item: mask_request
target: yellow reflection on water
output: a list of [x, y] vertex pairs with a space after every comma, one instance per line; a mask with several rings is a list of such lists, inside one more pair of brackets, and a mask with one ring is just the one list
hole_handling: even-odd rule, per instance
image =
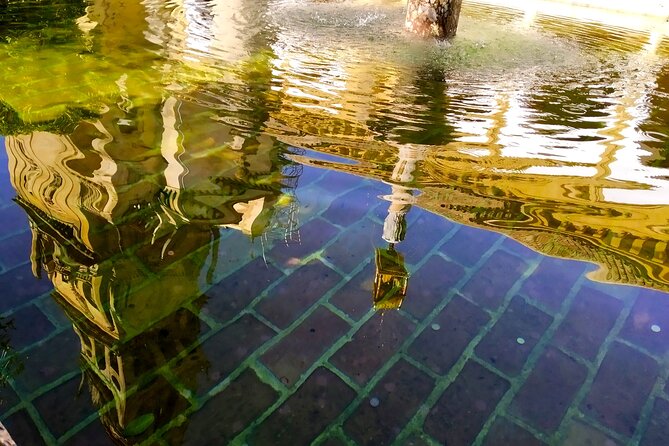
[[[133, 170], [148, 177], [126, 192], [159, 189], [169, 207], [182, 218], [226, 224], [255, 235], [254, 223], [277, 199], [251, 194], [223, 211], [219, 187], [207, 172], [208, 168], [244, 176], [235, 154], [252, 140], [257, 153], [251, 170], [272, 164], [262, 157], [280, 143], [343, 157], [353, 162], [337, 163], [306, 156], [293, 158], [307, 164], [340, 170], [417, 190], [415, 203], [460, 222], [501, 231], [547, 254], [591, 260], [605, 266], [596, 278], [666, 288], [669, 278], [667, 243], [669, 236], [669, 127], [669, 88], [665, 41], [657, 29], [626, 30], [615, 26], [564, 20], [541, 14], [487, 7], [466, 7], [459, 36], [449, 45], [420, 41], [401, 33], [402, 2], [245, 1], [116, 2], [96, 0], [68, 26], [69, 39], [41, 44], [32, 33], [19, 34], [0, 47], [3, 63], [1, 100], [13, 115], [4, 132], [18, 134], [8, 139], [8, 149], [57, 167], [44, 179], [33, 173], [30, 182], [50, 184], [53, 217], [77, 227], [83, 244], [92, 248], [82, 208], [112, 222], [122, 205], [110, 186], [118, 172], [118, 155], [106, 149], [129, 129], [142, 135], [134, 145], [152, 155], [140, 155]], [[82, 157], [60, 133], [70, 133], [73, 127], [97, 151], [95, 168], [89, 169], [96, 185], [83, 201], [74, 203], [63, 187], [79, 187], [65, 173], [69, 160]], [[179, 129], [174, 123], [199, 113], [198, 126]], [[180, 191], [185, 189], [202, 191], [196, 201]], [[25, 199], [37, 207], [47, 204], [43, 197]], [[226, 221], [225, 214], [253, 216], [237, 221]], [[160, 119], [144, 119], [137, 113], [160, 113]], [[410, 176], [396, 174], [410, 161]], [[30, 171], [16, 164], [14, 171]]]

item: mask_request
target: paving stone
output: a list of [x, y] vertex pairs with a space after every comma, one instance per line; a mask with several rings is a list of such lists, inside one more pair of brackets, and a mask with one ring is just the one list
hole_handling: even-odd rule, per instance
[[462, 289], [461, 294], [486, 308], [494, 310], [498, 308], [502, 303], [507, 293], [510, 289], [521, 276], [527, 268], [527, 264], [518, 258], [501, 250], [494, 252], [482, 267], [478, 269], [472, 277]]
[[247, 307], [251, 302], [271, 284], [283, 276], [283, 273], [273, 266], [267, 263], [261, 258], [257, 258], [246, 265], [208, 290], [206, 294], [209, 298], [202, 312], [206, 315], [216, 318], [220, 322], [225, 322], [231, 320]]
[[[307, 222], [316, 217], [327, 208], [336, 197], [338, 191], [326, 190], [317, 184], [313, 184], [308, 187], [299, 189], [297, 199], [299, 205], [296, 216], [298, 222], [298, 226], [303, 223]], [[292, 235], [297, 235], [297, 233], [293, 233]], [[300, 230], [299, 234], [303, 235]]]
[[502, 245], [503, 248], [526, 261], [532, 261], [540, 256], [536, 251], [528, 247], [508, 236], [505, 236], [505, 239]]
[[501, 446], [505, 445], [530, 446], [546, 446], [546, 443], [536, 438], [528, 431], [506, 419], [502, 418], [498, 418], [490, 428], [484, 442], [484, 446]]
[[206, 370], [199, 378], [198, 392], [199, 396], [227, 378], [241, 363], [261, 346], [274, 336], [274, 331], [251, 315], [245, 315], [210, 338], [202, 344], [202, 351], [210, 363]]
[[416, 339], [409, 348], [409, 353], [412, 357], [421, 362], [437, 373], [446, 374], [458, 360], [466, 348], [477, 335], [484, 325], [489, 321], [489, 317], [483, 310], [457, 295], [440, 313], [433, 321], [433, 325], [438, 323], [439, 329], [435, 331], [432, 326], [428, 326]]
[[640, 417], [641, 411], [658, 376], [658, 365], [655, 360], [621, 343], [614, 343], [610, 348], [601, 365], [589, 392], [581, 407], [582, 411], [607, 427], [625, 436], [631, 436], [634, 432]]
[[546, 257], [541, 262], [538, 267], [526, 281], [523, 285], [520, 292], [532, 300], [542, 304], [547, 308], [553, 311], [558, 311], [576, 281], [585, 272], [585, 264], [574, 261], [551, 258]]
[[334, 200], [326, 211], [321, 215], [326, 219], [332, 223], [347, 227], [357, 223], [360, 220], [377, 204], [380, 199], [381, 191], [378, 187], [366, 185], [362, 187], [352, 190]]
[[221, 392], [217, 394], [189, 418], [187, 430], [182, 445], [203, 445], [228, 444], [231, 440], [268, 409], [278, 399], [278, 393], [268, 385], [262, 382], [253, 370], [247, 368], [239, 377], [232, 382]]
[[419, 434], [413, 434], [407, 438], [406, 439], [403, 444], [407, 446], [429, 446], [429, 443], [418, 435]]
[[566, 436], [561, 444], [565, 446], [623, 446], [596, 428], [580, 421], [575, 421], [568, 429]]
[[309, 444], [348, 406], [355, 396], [355, 392], [338, 377], [325, 368], [318, 368], [311, 375], [288, 399], [259, 426], [252, 436], [251, 444], [291, 445], [298, 445]]
[[[0, 211], [0, 234], [4, 235], [7, 234], [12, 234], [23, 231], [28, 231], [29, 227], [29, 221], [26, 213], [18, 204], [10, 202], [11, 203]], [[7, 188], [13, 191], [13, 187], [10, 186]], [[3, 171], [3, 177], [5, 174]], [[0, 147], [2, 147], [1, 143]]]
[[[412, 264], [416, 264], [423, 260], [429, 253], [433, 249], [438, 246], [440, 242], [453, 228], [455, 224], [444, 217], [432, 213], [415, 207], [412, 211], [417, 214], [415, 220], [408, 222], [407, 234], [403, 243], [396, 248], [404, 255], [406, 261]], [[430, 228], [426, 232], [424, 228]]]
[[318, 445], [320, 446], [346, 446], [346, 444], [344, 441], [337, 438], [329, 438], [323, 442]]
[[46, 445], [34, 422], [25, 410], [21, 410], [2, 421], [2, 422], [16, 444], [22, 446], [33, 446]]
[[651, 417], [641, 442], [641, 446], [658, 446], [666, 444], [669, 440], [669, 401], [659, 398], [658, 397], [655, 401]]
[[34, 405], [44, 420], [51, 433], [58, 438], [96, 411], [91, 402], [91, 397], [88, 391], [80, 391], [82, 376], [76, 376], [41, 396], [34, 401]]
[[0, 274], [0, 313], [3, 313], [11, 309], [28, 302], [39, 296], [44, 294], [53, 289], [51, 282], [43, 276], [42, 280], [34, 278], [30, 264], [25, 264], [18, 267]]
[[66, 327], [68, 328], [72, 326], [72, 321], [68, 317], [59, 304], [50, 296], [45, 296], [47, 297], [37, 300], [37, 305], [40, 309], [56, 326], [61, 328]]
[[456, 263], [445, 260], [439, 256], [432, 256], [418, 271], [411, 275], [409, 281], [408, 294], [402, 307], [406, 311], [418, 319], [422, 319], [432, 312], [436, 306], [443, 302], [455, 285], [462, 277], [464, 273], [464, 269]]
[[11, 344], [14, 349], [19, 350], [40, 340], [48, 336], [55, 328], [45, 315], [34, 305], [29, 305], [14, 313], [8, 318], [12, 323], [13, 329], [10, 330]]
[[26, 223], [25, 230], [7, 239], [2, 240], [2, 250], [0, 250], [0, 264], [5, 270], [9, 270], [26, 263], [29, 262], [32, 247], [32, 233], [26, 229], [29, 229]]
[[277, 242], [275, 246], [267, 253], [266, 257], [273, 260], [279, 265], [283, 267], [293, 267], [299, 265], [302, 259], [324, 248], [339, 232], [337, 228], [328, 222], [321, 218], [315, 218], [302, 225], [299, 229], [300, 236], [298, 241], [287, 244], [282, 241]]
[[[171, 422], [182, 416], [185, 410], [189, 408], [190, 404], [171, 383], [162, 376], [158, 375], [146, 382], [141, 383], [138, 389], [126, 399], [123, 412], [123, 423], [119, 423], [115, 411], [120, 410], [118, 406], [112, 408], [107, 419], [115, 421], [111, 429], [119, 434], [126, 444], [141, 444]], [[146, 415], [153, 415], [152, 424], [142, 426], [141, 432], [127, 432], [132, 425]]]
[[[642, 290], [639, 295], [629, 315], [621, 332], [620, 336], [634, 344], [642, 347], [653, 353], [660, 354], [666, 354], [669, 350], [669, 300], [666, 293], [650, 290]], [[656, 332], [659, 328], [660, 332]]]
[[502, 236], [494, 232], [462, 225], [452, 238], [447, 241], [440, 250], [448, 256], [448, 257], [465, 266], [472, 266], [479, 261], [482, 256], [489, 250], [494, 243], [502, 237]]
[[316, 168], [307, 166], [302, 166], [302, 170], [299, 176], [299, 184], [300, 190], [304, 190], [307, 186], [317, 182], [324, 176], [325, 172], [323, 169]]
[[301, 314], [324, 296], [332, 288], [342, 280], [341, 276], [318, 260], [314, 260], [293, 273], [273, 289], [271, 293], [256, 305], [257, 311], [279, 328], [285, 328], [295, 321]]
[[610, 296], [583, 286], [572, 303], [568, 313], [555, 334], [552, 343], [593, 361], [599, 351], [601, 346], [613, 327], [623, 307], [622, 302]]
[[220, 243], [221, 247], [217, 250], [217, 256], [216, 267], [213, 276], [212, 282], [223, 279], [233, 270], [247, 264], [251, 258], [255, 257], [262, 258], [262, 252], [257, 248], [263, 248], [246, 235], [238, 231], [231, 229], [220, 229], [221, 236]]
[[472, 443], [481, 430], [483, 426], [509, 388], [509, 382], [475, 362], [469, 361], [454, 381], [444, 392], [427, 416], [424, 427], [426, 432], [443, 444], [452, 445], [467, 445]]
[[354, 320], [358, 320], [373, 308], [373, 292], [375, 276], [375, 266], [374, 262], [370, 262], [356, 275], [333, 294], [329, 301], [338, 308], [343, 311]]
[[[366, 445], [376, 445], [391, 444], [413, 416], [432, 390], [435, 381], [426, 374], [403, 360], [399, 360], [376, 385], [344, 424], [344, 431], [359, 444]], [[369, 402], [371, 398], [376, 398], [379, 404], [374, 408]]]
[[398, 350], [415, 328], [413, 323], [396, 311], [390, 311], [382, 314], [378, 313], [368, 320], [355, 334], [350, 342], [342, 346], [331, 358], [331, 363], [361, 385], [366, 383]]
[[111, 439], [99, 419], [96, 419], [63, 444], [67, 446], [114, 446], [115, 444]]
[[542, 355], [531, 373], [515, 397], [511, 405], [511, 412], [530, 423], [534, 427], [549, 433], [556, 430], [570, 405], [587, 376], [587, 369], [572, 358], [552, 347], [548, 347]]
[[350, 327], [345, 321], [324, 307], [319, 307], [289, 334], [262, 356], [261, 360], [284, 384], [292, 386], [318, 359], [321, 355], [342, 337]]
[[0, 387], [0, 417], [2, 417], [6, 412], [12, 408], [19, 402], [19, 398], [11, 387], [7, 383], [3, 383]]
[[23, 363], [23, 371], [15, 378], [21, 387], [30, 393], [68, 373], [79, 370], [80, 340], [72, 330], [65, 330], [42, 344], [33, 347], [21, 354], [21, 359]]
[[[478, 356], [508, 375], [514, 376], [520, 373], [529, 355], [552, 322], [552, 317], [533, 306], [526, 303], [522, 298], [516, 297], [511, 302], [509, 306], [501, 317], [478, 345], [475, 350]], [[519, 339], [522, 339], [522, 343], [518, 343]]]
[[349, 273], [355, 269], [360, 263], [374, 257], [375, 247], [384, 241], [381, 239], [382, 231], [381, 226], [368, 219], [364, 219], [340, 234], [336, 241], [327, 248], [324, 253], [325, 258], [344, 272]]
[[[355, 175], [343, 172], [331, 170], [326, 170], [324, 175], [323, 175], [318, 183], [322, 189], [330, 191], [335, 191], [338, 193], [351, 190], [358, 187], [362, 184], [368, 183], [368, 182]], [[318, 169], [322, 172], [324, 170]]]

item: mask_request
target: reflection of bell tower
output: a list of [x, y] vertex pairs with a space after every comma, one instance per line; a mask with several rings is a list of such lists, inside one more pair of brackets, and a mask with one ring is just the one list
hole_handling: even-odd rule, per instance
[[[93, 401], [100, 409], [100, 417], [109, 434], [119, 444], [138, 444], [185, 409], [186, 402], [171, 383], [154, 373], [182, 352], [194, 349], [188, 356], [196, 361], [194, 367], [169, 372], [187, 389], [197, 385], [193, 373], [206, 367], [206, 360], [195, 346], [201, 329], [197, 312], [201, 289], [201, 273], [217, 255], [219, 228], [226, 227], [256, 236], [267, 226], [286, 184], [282, 171], [285, 164], [272, 140], [263, 136], [239, 137], [228, 125], [213, 121], [204, 107], [182, 100], [169, 99], [162, 103], [124, 110], [116, 106], [95, 121], [80, 123], [70, 135], [57, 135], [43, 132], [7, 138], [7, 147], [16, 199], [29, 216], [33, 237], [32, 261], [35, 274], [46, 271], [55, 288], [53, 297], [65, 311], [81, 341], [81, 354]], [[180, 444], [181, 427], [170, 431], [175, 444]]]
[[399, 308], [407, 294], [409, 275], [404, 263], [404, 256], [395, 249], [395, 245], [403, 241], [406, 235], [407, 229], [406, 217], [412, 206], [416, 201], [412, 188], [406, 186], [414, 180], [413, 174], [417, 167], [417, 163], [424, 159], [424, 150], [412, 147], [402, 146], [399, 150], [399, 159], [395, 165], [391, 178], [393, 182], [391, 194], [382, 197], [390, 202], [388, 213], [385, 219], [382, 238], [389, 244], [387, 248], [377, 248], [375, 256], [376, 274], [374, 288], [374, 309], [384, 309]]

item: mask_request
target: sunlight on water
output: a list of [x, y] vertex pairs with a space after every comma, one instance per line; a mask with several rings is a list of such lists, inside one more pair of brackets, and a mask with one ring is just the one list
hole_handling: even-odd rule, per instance
[[[259, 132], [282, 144], [351, 160], [344, 163], [301, 157], [303, 163], [337, 169], [422, 190], [417, 203], [456, 220], [520, 234], [527, 229], [556, 231], [589, 240], [599, 246], [619, 251], [627, 235], [640, 238], [635, 246], [655, 245], [648, 261], [666, 273], [665, 240], [668, 231], [666, 209], [657, 206], [669, 204], [669, 181], [667, 173], [667, 71], [662, 40], [644, 32], [584, 23], [472, 4], [465, 7], [458, 36], [449, 44], [414, 39], [402, 31], [404, 3], [396, 1], [314, 1], [300, 0], [205, 2], [135, 2], [122, 6], [100, 0], [92, 3], [73, 21], [54, 18], [48, 33], [21, 24], [9, 27], [0, 50], [4, 134], [28, 133], [33, 130], [70, 131], [82, 119], [91, 119], [116, 107], [128, 114], [172, 100], [199, 104], [210, 120], [193, 131], [205, 135], [219, 124], [234, 136], [231, 146]], [[483, 215], [472, 197], [482, 197], [497, 203]], [[411, 158], [413, 173], [396, 176], [404, 156]], [[540, 250], [545, 244], [532, 237], [522, 240]], [[551, 254], [567, 255], [563, 248], [551, 248]], [[633, 248], [630, 256], [639, 256], [642, 248]], [[455, 187], [470, 199], [452, 194]]]

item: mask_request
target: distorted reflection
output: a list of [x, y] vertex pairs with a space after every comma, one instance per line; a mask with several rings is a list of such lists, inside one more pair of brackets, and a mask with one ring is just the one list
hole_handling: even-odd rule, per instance
[[[203, 294], [202, 274], [216, 267], [221, 227], [236, 230], [256, 238], [273, 225], [276, 207], [294, 206], [294, 201], [280, 199], [294, 188], [298, 173], [282, 157], [276, 144], [268, 136], [242, 137], [222, 122], [209, 131], [209, 108], [171, 96], [162, 103], [125, 111], [115, 106], [95, 120], [81, 122], [70, 135], [39, 132], [8, 137], [6, 142], [16, 199], [29, 216], [33, 239], [31, 259], [36, 276], [44, 270], [55, 287], [53, 296], [67, 314], [81, 340], [83, 367], [94, 401], [111, 436], [124, 444], [128, 437], [133, 444], [148, 437], [188, 405], [163, 378], [144, 383], [148, 374], [196, 343], [199, 334], [198, 303], [194, 301]], [[181, 383], [193, 383], [197, 372], [206, 366], [206, 359], [191, 352], [201, 363], [185, 370], [193, 376], [179, 376]]]
[[[80, 339], [83, 375], [107, 433], [118, 444], [184, 443], [190, 417], [221, 392], [233, 370], [260, 370], [259, 383], [271, 394], [254, 415], [225, 434], [239, 441], [255, 434], [255, 416], [291, 413], [282, 406], [317, 368], [341, 368], [342, 388], [368, 389], [366, 380], [395, 359], [403, 340], [442, 308], [446, 294], [456, 295], [455, 284], [474, 277], [478, 258], [459, 266], [444, 250], [447, 229], [411, 222], [410, 211], [427, 210], [447, 220], [503, 233], [544, 254], [598, 263], [595, 279], [669, 290], [669, 67], [659, 55], [668, 48], [657, 36], [629, 31], [622, 40], [591, 24], [565, 23], [507, 10], [502, 19], [472, 5], [465, 9], [460, 35], [450, 46], [409, 39], [394, 26], [404, 20], [403, 1], [183, 0], [93, 0], [87, 3], [68, 1], [48, 8], [40, 2], [0, 2], [0, 135], [4, 136], [16, 201], [28, 215], [32, 240], [30, 259], [35, 276], [46, 275], [54, 287], [53, 296]], [[257, 323], [257, 345], [246, 346], [234, 336], [227, 347], [208, 357], [201, 332], [213, 326], [219, 333], [241, 320]], [[253, 275], [236, 280], [243, 298], [226, 289], [218, 303], [231, 319], [211, 322], [209, 290], [248, 266]], [[457, 319], [471, 319], [472, 335], [487, 326], [492, 310], [468, 302]], [[239, 352], [241, 360], [228, 370], [222, 366], [203, 393], [198, 387], [211, 362]], [[354, 332], [381, 337], [377, 353], [361, 334], [366, 350], [346, 352]], [[0, 318], [0, 355], [13, 355], [5, 336], [7, 320]], [[410, 283], [410, 274], [426, 265], [427, 283]], [[394, 334], [370, 325], [386, 315]], [[18, 371], [20, 363], [0, 362], [16, 369], [0, 369], [0, 379]], [[299, 225], [302, 218], [313, 224], [302, 240]], [[43, 394], [21, 389], [30, 404]], [[66, 443], [80, 426], [53, 440]], [[254, 252], [241, 252], [239, 238], [253, 246]], [[441, 277], [443, 265], [451, 265], [454, 277]], [[377, 317], [368, 310], [400, 309]], [[301, 177], [314, 184], [298, 190]], [[277, 360], [287, 351], [299, 359]], [[308, 203], [302, 206], [298, 192], [305, 191]], [[336, 179], [324, 186], [317, 175]], [[505, 251], [520, 266], [526, 261]], [[414, 250], [412, 234], [423, 244]], [[563, 317], [563, 308], [546, 319]], [[480, 293], [496, 292], [494, 283]]]

